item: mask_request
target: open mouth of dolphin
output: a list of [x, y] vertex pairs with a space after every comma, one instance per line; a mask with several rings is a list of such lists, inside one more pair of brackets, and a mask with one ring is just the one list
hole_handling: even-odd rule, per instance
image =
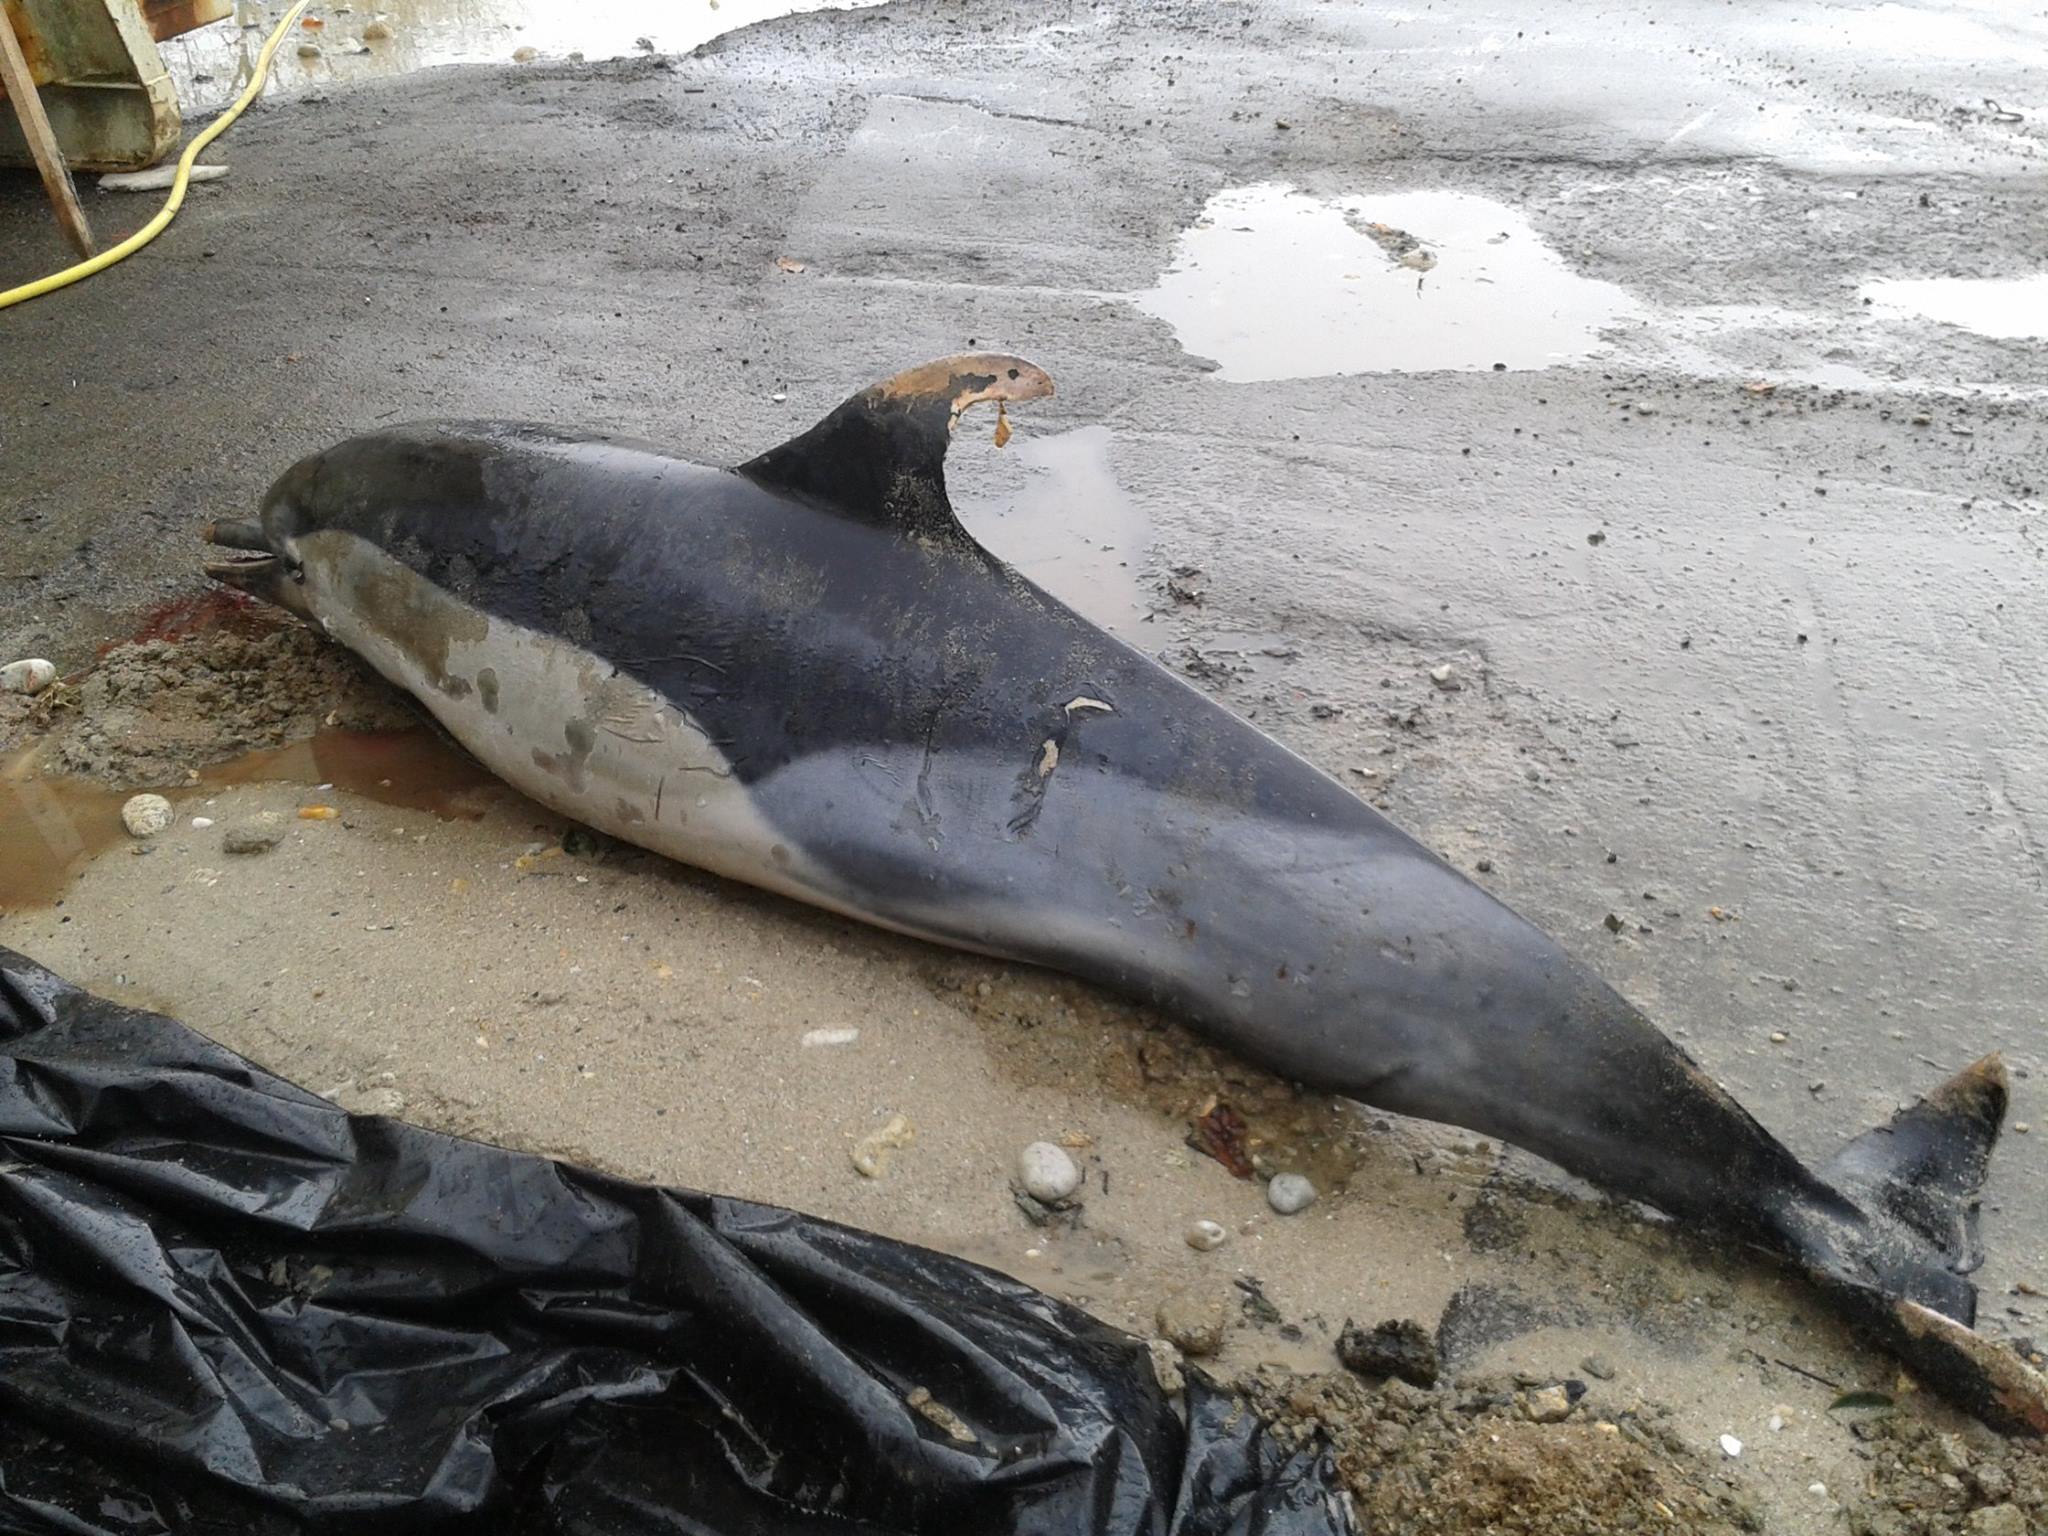
[[206, 525], [201, 534], [203, 541], [233, 553], [226, 558], [207, 561], [203, 566], [206, 576], [245, 591], [255, 591], [273, 581], [283, 568], [283, 558], [274, 551], [260, 525], [242, 521], [218, 521]]

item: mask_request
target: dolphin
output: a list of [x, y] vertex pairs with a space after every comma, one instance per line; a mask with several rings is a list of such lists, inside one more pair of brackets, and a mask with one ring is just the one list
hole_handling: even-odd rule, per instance
[[964, 410], [1050, 396], [1049, 375], [1021, 357], [973, 353], [916, 366], [855, 395], [804, 433], [734, 468], [712, 468], [605, 434], [502, 422], [426, 422], [361, 435], [301, 460], [275, 481], [256, 520], [213, 523], [205, 536], [231, 553], [207, 573], [312, 623], [415, 697], [482, 763], [536, 801], [621, 839], [734, 879], [925, 940], [1066, 972], [1177, 1014], [1254, 1063], [1313, 1088], [1502, 1138], [1612, 1192], [1770, 1251], [1812, 1277], [1845, 1315], [1954, 1399], [2001, 1427], [2048, 1433], [2048, 1383], [1974, 1329], [1977, 1197], [2008, 1101], [2004, 1067], [1989, 1056], [1810, 1169], [1614, 989], [1335, 780], [1026, 580], [976, 543], [952, 512], [942, 464]]

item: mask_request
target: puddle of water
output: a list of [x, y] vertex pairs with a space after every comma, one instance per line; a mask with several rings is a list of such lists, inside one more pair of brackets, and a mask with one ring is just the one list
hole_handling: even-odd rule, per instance
[[[320, 27], [300, 30], [275, 59], [269, 89], [292, 95], [316, 86], [455, 63], [512, 62], [517, 51], [531, 48], [539, 58], [563, 58], [575, 53], [592, 60], [629, 56], [640, 51], [682, 54], [730, 30], [797, 11], [852, 7], [876, 0], [597, 0], [573, 5], [553, 0], [384, 0], [383, 4], [315, 5], [308, 13]], [[230, 101], [251, 76], [256, 53], [289, 4], [287, 0], [241, 0], [233, 17], [158, 45], [185, 114], [210, 114]], [[300, 56], [300, 43], [319, 49], [316, 56]]]
[[1020, 437], [1011, 448], [1026, 471], [1025, 483], [1004, 509], [964, 514], [963, 521], [978, 541], [1028, 578], [1100, 626], [1127, 639], [1150, 610], [1137, 576], [1149, 544], [1149, 522], [1116, 482], [1109, 459], [1111, 432], [1103, 426], [1088, 426], [1058, 435]]
[[1426, 191], [1327, 199], [1312, 197], [1276, 183], [1220, 192], [1177, 242], [1172, 262], [1156, 288], [1133, 297], [1137, 307], [1170, 323], [1187, 351], [1217, 360], [1226, 381], [1247, 382], [1365, 372], [1547, 368], [1601, 351], [1603, 330], [1640, 315], [1640, 308], [1620, 287], [1576, 274], [1511, 206], [1469, 193]]
[[[450, 819], [476, 817], [482, 813], [466, 801], [470, 792], [497, 781], [480, 765], [426, 729], [390, 732], [327, 731], [286, 747], [252, 753], [203, 770], [194, 783], [160, 790], [183, 815], [194, 814], [193, 803], [224, 788], [261, 783], [322, 785], [383, 804], [429, 812]], [[31, 749], [0, 766], [0, 912], [45, 907], [57, 902], [90, 857], [130, 840], [119, 810], [134, 790], [114, 790], [92, 781], [37, 776]]]
[[1874, 308], [1896, 315], [1908, 315], [1966, 329], [1994, 339], [2048, 340], [2048, 273], [2033, 276], [1993, 279], [1932, 278], [1878, 280], [1865, 285], [1859, 295], [1870, 300]]

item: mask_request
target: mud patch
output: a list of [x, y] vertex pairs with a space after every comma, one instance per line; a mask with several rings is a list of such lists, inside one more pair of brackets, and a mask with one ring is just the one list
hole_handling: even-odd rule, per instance
[[1871, 1419], [1852, 1425], [1860, 1454], [1871, 1462], [1868, 1492], [1849, 1512], [1851, 1536], [2016, 1536], [2048, 1530], [2048, 1446], [2001, 1438], [1975, 1425], [1965, 1425], [1961, 1432], [1946, 1432], [1908, 1412]]
[[1240, 1385], [1286, 1440], [1328, 1443], [1366, 1529], [1378, 1533], [1487, 1532], [1499, 1536], [1570, 1536], [1682, 1530], [1704, 1536], [1763, 1530], [1763, 1520], [1740, 1489], [1663, 1425], [1660, 1409], [1639, 1406], [1605, 1413], [1595, 1394], [1586, 1394], [1565, 1422], [1539, 1424], [1528, 1417], [1534, 1398], [1511, 1380], [1466, 1379], [1450, 1390], [1424, 1391], [1396, 1381], [1378, 1390], [1347, 1374], [1296, 1376], [1266, 1369]]
[[1038, 971], [970, 964], [935, 963], [925, 973], [934, 992], [986, 1025], [989, 1048], [1019, 1083], [1073, 1089], [1085, 1084], [1124, 1103], [1149, 1110], [1190, 1136], [1189, 1158], [1210, 1155], [1192, 1143], [1196, 1126], [1224, 1109], [1243, 1126], [1236, 1139], [1251, 1173], [1263, 1178], [1284, 1172], [1304, 1174], [1324, 1194], [1343, 1194], [1364, 1160], [1371, 1130], [1349, 1101], [1309, 1091], [1244, 1063], [1162, 1015], [1097, 992], [1086, 984]]
[[0, 750], [37, 743], [39, 771], [128, 788], [184, 784], [206, 765], [313, 735], [322, 728], [362, 731], [396, 730], [420, 725], [417, 709], [352, 655], [291, 620], [262, 618], [173, 640], [153, 640], [113, 647], [85, 677], [56, 684], [10, 721], [0, 717]]

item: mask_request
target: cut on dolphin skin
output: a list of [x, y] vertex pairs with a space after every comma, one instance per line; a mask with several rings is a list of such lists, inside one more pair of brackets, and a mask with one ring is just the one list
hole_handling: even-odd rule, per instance
[[658, 852], [898, 931], [1064, 971], [1174, 1012], [1272, 1072], [1386, 1109], [1463, 1126], [1517, 1144], [1602, 1187], [1765, 1248], [1806, 1270], [1841, 1311], [1948, 1396], [2002, 1428], [2048, 1433], [2048, 1386], [2008, 1351], [1975, 1333], [1976, 1198], [2007, 1107], [2005, 1068], [1990, 1056], [1810, 1170], [1612, 987], [1327, 775], [1042, 591], [976, 544], [953, 515], [942, 469], [961, 411], [1049, 395], [1051, 378], [1021, 358], [979, 353], [925, 364], [857, 394], [804, 434], [730, 471], [601, 434], [510, 423], [425, 423], [354, 438], [293, 465], [268, 493], [259, 522], [215, 524], [216, 541], [240, 553], [208, 572], [315, 623], [416, 696], [493, 771], [552, 808]]

